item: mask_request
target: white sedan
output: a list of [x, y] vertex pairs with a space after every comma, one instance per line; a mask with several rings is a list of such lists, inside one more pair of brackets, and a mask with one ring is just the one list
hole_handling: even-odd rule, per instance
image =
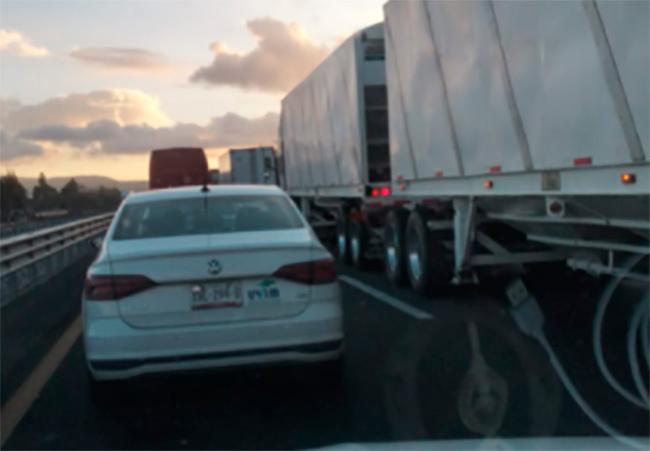
[[88, 270], [82, 302], [85, 353], [92, 384], [99, 387], [102, 380], [127, 378], [143, 374], [230, 366], [300, 362], [338, 361], [342, 357], [343, 337], [341, 300], [333, 260], [288, 196], [276, 186], [229, 186], [189, 187], [146, 192], [128, 196], [118, 210], [102, 244], [98, 257]]

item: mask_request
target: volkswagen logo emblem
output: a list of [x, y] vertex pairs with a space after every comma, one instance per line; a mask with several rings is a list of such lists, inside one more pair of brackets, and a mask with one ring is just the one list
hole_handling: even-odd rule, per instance
[[208, 271], [209, 273], [214, 275], [218, 274], [222, 271], [222, 267], [220, 263], [217, 259], [213, 259], [209, 261], [208, 266]]

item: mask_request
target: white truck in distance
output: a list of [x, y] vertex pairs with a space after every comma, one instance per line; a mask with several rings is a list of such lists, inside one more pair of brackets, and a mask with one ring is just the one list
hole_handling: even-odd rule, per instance
[[[537, 2], [488, 1], [481, 2], [391, 1], [384, 6], [385, 22], [367, 28], [350, 37], [283, 100], [279, 136], [285, 171], [285, 188], [316, 226], [335, 226], [339, 258], [360, 267], [370, 258], [383, 258], [386, 274], [397, 285], [409, 283], [418, 293], [431, 293], [439, 284], [479, 282], [482, 274], [519, 274], [529, 263], [552, 262], [597, 274], [629, 274], [623, 262], [630, 257], [649, 254], [649, 90], [650, 42], [647, 1]], [[647, 279], [647, 267], [635, 276]]]
[[256, 147], [252, 148], [231, 149], [226, 153], [222, 154], [219, 159], [219, 175], [218, 179], [220, 184], [279, 184], [277, 162], [277, 157], [275, 151], [272, 147]]

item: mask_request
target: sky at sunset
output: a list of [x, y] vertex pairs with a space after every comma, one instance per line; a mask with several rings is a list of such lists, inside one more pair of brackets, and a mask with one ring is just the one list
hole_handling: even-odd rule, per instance
[[149, 149], [176, 146], [200, 146], [208, 149], [210, 167], [217, 167], [216, 156], [228, 147], [275, 143], [281, 98], [305, 76], [340, 42], [359, 28], [382, 20], [382, 0], [154, 0], [0, 1], [0, 171], [13, 170], [20, 177], [33, 177], [44, 171], [47, 176], [102, 175], [122, 180], [147, 178]]

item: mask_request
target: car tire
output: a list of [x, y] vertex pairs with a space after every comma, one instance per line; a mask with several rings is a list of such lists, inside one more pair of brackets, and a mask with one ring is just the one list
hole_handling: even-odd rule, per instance
[[346, 264], [351, 264], [350, 249], [350, 222], [347, 215], [344, 211], [341, 211], [337, 219], [336, 226], [337, 255], [340, 261]]
[[386, 218], [384, 229], [384, 266], [387, 277], [394, 286], [405, 286], [408, 280], [404, 247], [406, 226], [408, 219], [408, 211], [400, 209], [396, 209], [389, 212]]
[[365, 269], [367, 266], [366, 251], [367, 253], [367, 230], [365, 224], [359, 220], [350, 221], [350, 255], [353, 266], [358, 269]]
[[430, 295], [435, 288], [448, 284], [452, 275], [451, 265], [446, 256], [442, 244], [428, 229], [426, 224], [427, 218], [424, 212], [414, 210], [409, 216], [406, 228], [404, 254], [408, 278], [412, 289], [420, 295]]

